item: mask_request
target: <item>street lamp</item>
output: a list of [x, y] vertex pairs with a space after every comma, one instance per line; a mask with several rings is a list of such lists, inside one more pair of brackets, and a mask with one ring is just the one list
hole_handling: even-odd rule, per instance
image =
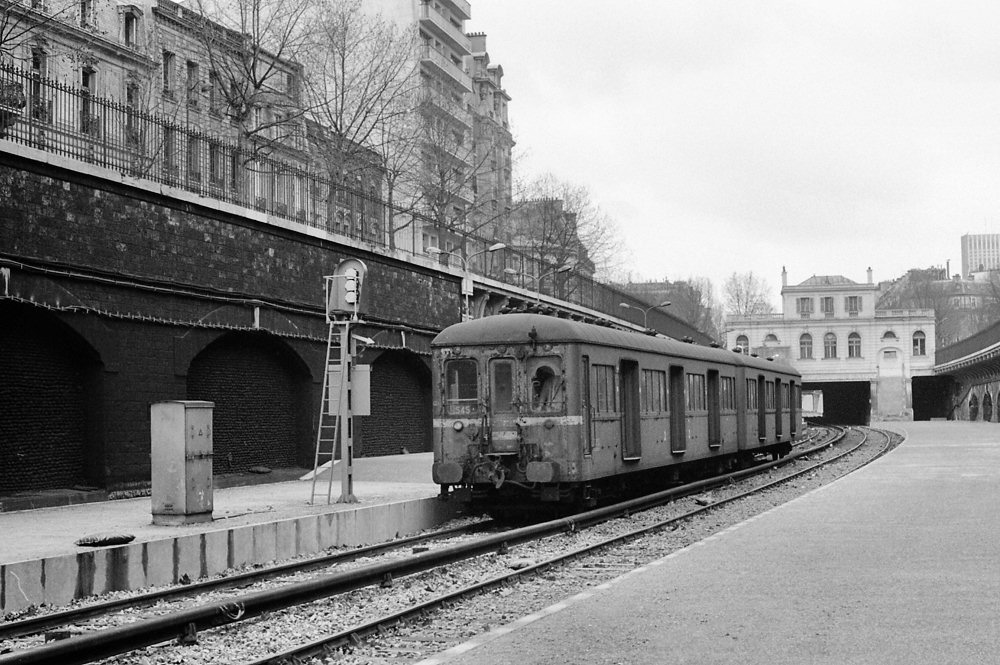
[[546, 277], [571, 271], [575, 268], [575, 263], [567, 263], [552, 271], [542, 274], [537, 277], [529, 273], [519, 272], [511, 268], [505, 268], [503, 273], [510, 275], [517, 275], [531, 278], [535, 282], [536, 300], [536, 304], [540, 302], [540, 289], [541, 281]]
[[499, 242], [489, 246], [485, 249], [474, 253], [466, 257], [454, 252], [446, 251], [434, 246], [427, 247], [425, 251], [431, 254], [438, 255], [448, 255], [458, 257], [462, 262], [463, 271], [467, 274], [463, 277], [462, 290], [465, 299], [464, 319], [471, 319], [471, 314], [469, 298], [473, 291], [473, 286], [471, 274], [469, 267], [469, 260], [479, 255], [498, 251], [507, 247], [505, 243]]
[[655, 305], [645, 308], [635, 306], [624, 302], [620, 303], [620, 307], [626, 309], [634, 309], [643, 312], [643, 325], [644, 329], [648, 329], [647, 319], [649, 311], [656, 308], [663, 307], [672, 305], [670, 301], [665, 301]]

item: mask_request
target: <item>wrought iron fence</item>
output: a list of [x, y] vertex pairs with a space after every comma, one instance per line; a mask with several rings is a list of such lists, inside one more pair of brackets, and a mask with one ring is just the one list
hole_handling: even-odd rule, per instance
[[[367, 244], [377, 251], [392, 246], [401, 253], [428, 257], [422, 248], [397, 246], [390, 242], [391, 218], [403, 214], [418, 221], [423, 228], [439, 226], [428, 216], [398, 209], [390, 210], [379, 194], [336, 182], [307, 169], [241, 147], [212, 134], [120, 101], [104, 98], [9, 64], [0, 63], [0, 139], [104, 167], [125, 175], [175, 187], [206, 197], [295, 221]], [[485, 250], [496, 241], [447, 229], [463, 237], [464, 256], [479, 256], [466, 267], [470, 272], [619, 317], [621, 301], [641, 306], [641, 299], [577, 273], [558, 274], [556, 267], [510, 247], [491, 254]]]

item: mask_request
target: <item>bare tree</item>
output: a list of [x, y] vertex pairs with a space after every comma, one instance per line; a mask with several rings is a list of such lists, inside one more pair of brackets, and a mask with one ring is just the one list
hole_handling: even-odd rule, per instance
[[722, 324], [722, 314], [721, 309], [715, 297], [711, 281], [707, 278], [700, 278], [692, 277], [687, 280], [675, 282], [671, 287], [671, 312], [712, 338], [717, 340], [721, 338]]
[[[579, 264], [582, 271], [592, 273], [599, 278], [605, 278], [622, 262], [623, 246], [620, 235], [612, 218], [595, 203], [586, 187], [562, 181], [550, 173], [536, 179], [528, 186], [529, 200], [520, 202], [510, 224], [511, 234], [517, 238], [515, 244], [522, 247], [542, 262], [557, 266], [573, 263]], [[560, 205], [552, 205], [557, 200]]]
[[332, 0], [319, 5], [313, 20], [314, 42], [305, 60], [311, 115], [328, 130], [330, 142], [328, 160], [331, 170], [347, 173], [354, 169], [367, 169], [371, 166], [365, 153], [384, 151], [383, 141], [390, 143], [400, 137], [402, 119], [413, 111], [412, 103], [419, 81], [414, 54], [416, 35], [412, 30], [401, 28], [382, 16], [367, 13], [359, 0]]
[[769, 300], [769, 287], [765, 280], [761, 279], [751, 271], [746, 273], [732, 273], [726, 280], [723, 287], [723, 294], [725, 309], [728, 316], [745, 317], [763, 315], [772, 313], [774, 308]]
[[193, 99], [208, 97], [208, 104], [225, 113], [238, 128], [241, 146], [255, 154], [268, 154], [279, 147], [292, 144], [301, 136], [302, 118], [307, 109], [302, 98], [303, 73], [299, 62], [310, 45], [311, 23], [315, 4], [314, 0], [194, 0], [200, 20], [198, 39], [208, 58], [207, 80], [199, 79], [189, 82], [188, 96]]
[[80, 4], [71, 0], [55, 0], [51, 2], [42, 2], [38, 0], [0, 0], [0, 63], [7, 64], [15, 63], [20, 59], [18, 51], [28, 38], [40, 34], [43, 29], [56, 21], [67, 22], [75, 20]]

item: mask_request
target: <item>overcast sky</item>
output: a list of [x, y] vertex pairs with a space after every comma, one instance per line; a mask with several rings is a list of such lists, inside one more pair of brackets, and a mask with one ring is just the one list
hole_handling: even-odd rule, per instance
[[635, 0], [625, 3], [585, 0], [473, 0], [468, 32], [486, 32], [491, 63], [503, 65], [521, 175], [550, 172], [564, 180], [587, 186], [598, 203], [616, 220], [632, 258], [632, 281], [710, 277], [718, 292], [728, 274], [752, 271], [769, 283], [777, 306], [783, 264], [793, 285], [814, 275], [838, 274], [862, 283], [871, 265], [876, 280], [891, 279], [910, 269], [950, 264], [952, 273], [960, 272], [960, 235], [1000, 230], [1000, 1], [909, 1]]

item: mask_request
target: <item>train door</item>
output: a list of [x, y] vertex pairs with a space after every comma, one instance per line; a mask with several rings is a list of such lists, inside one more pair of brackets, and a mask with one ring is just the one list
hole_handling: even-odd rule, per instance
[[516, 399], [518, 397], [516, 389], [516, 369], [515, 360], [508, 358], [499, 358], [490, 360], [489, 367], [489, 408], [490, 427], [486, 429], [490, 436], [490, 452], [514, 454], [518, 452], [518, 441]]
[[581, 389], [581, 413], [583, 421], [583, 455], [591, 455], [593, 451], [593, 434], [592, 430], [593, 424], [593, 411], [594, 407], [592, 402], [591, 383], [590, 360], [589, 356], [585, 355], [582, 358], [581, 376], [584, 378], [580, 381]]
[[767, 422], [766, 418], [767, 402], [767, 398], [766, 381], [764, 375], [759, 375], [756, 382], [757, 388], [757, 412], [758, 434], [758, 440], [762, 442], [767, 441]]
[[793, 381], [789, 383], [789, 410], [790, 432], [791, 439], [792, 437], [793, 439], [797, 431], [798, 418], [799, 392], [799, 386]]
[[708, 444], [710, 448], [718, 448], [722, 445], [721, 424], [720, 395], [720, 376], [718, 370], [709, 370], [707, 374], [707, 384], [708, 432]]
[[783, 432], [783, 408], [786, 404], [787, 400], [787, 384], [783, 384], [777, 377], [774, 382], [775, 399], [774, 410], [775, 434], [776, 440], [781, 440]]
[[686, 451], [687, 434], [686, 429], [686, 415], [685, 372], [683, 367], [675, 366], [670, 366], [669, 373], [670, 430], [670, 439], [671, 453], [682, 454]]
[[640, 383], [638, 362], [624, 359], [620, 361], [619, 371], [621, 379], [622, 422], [622, 455], [624, 460], [638, 460], [641, 456], [641, 431], [639, 387]]

